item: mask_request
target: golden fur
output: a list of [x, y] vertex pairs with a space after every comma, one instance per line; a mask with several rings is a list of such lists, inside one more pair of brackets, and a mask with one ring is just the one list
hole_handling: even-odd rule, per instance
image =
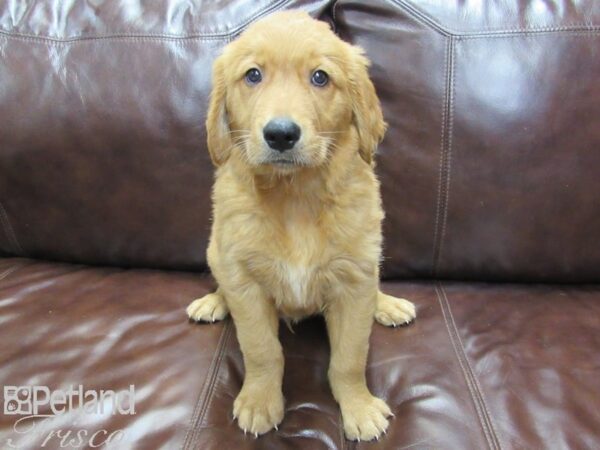
[[[386, 295], [377, 290], [382, 241], [381, 224], [383, 217], [378, 181], [373, 170], [373, 154], [386, 129], [377, 97], [368, 75], [368, 62], [361, 50], [338, 39], [327, 25], [299, 12], [280, 12], [253, 24], [235, 41], [227, 46], [213, 66], [213, 85], [206, 125], [209, 153], [217, 169], [212, 198], [214, 217], [207, 261], [219, 285], [217, 291], [191, 303], [186, 311], [193, 320], [218, 321], [231, 312], [244, 359], [245, 375], [243, 386], [234, 403], [234, 415], [242, 429], [259, 435], [275, 427], [283, 420], [284, 402], [281, 388], [284, 360], [278, 336], [279, 317], [294, 321], [319, 312], [325, 316], [331, 347], [329, 378], [334, 396], [340, 405], [346, 436], [350, 439], [371, 440], [386, 430], [391, 412], [385, 402], [371, 395], [366, 385], [365, 368], [373, 317], [386, 326], [408, 323], [416, 316], [412, 303]], [[273, 151], [264, 142], [262, 128], [274, 117], [291, 117], [303, 132], [294, 152], [294, 164], [270, 163]], [[322, 88], [310, 83], [311, 74], [318, 69], [326, 71], [331, 81]], [[264, 79], [254, 86], [244, 80], [247, 70], [259, 67]]]

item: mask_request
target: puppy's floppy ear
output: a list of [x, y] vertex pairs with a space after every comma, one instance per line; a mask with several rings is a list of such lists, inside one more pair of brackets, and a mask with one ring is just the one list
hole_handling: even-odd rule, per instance
[[368, 70], [370, 64], [369, 60], [365, 57], [364, 52], [360, 47], [350, 46], [349, 95], [350, 93], [353, 112], [353, 120], [359, 136], [359, 153], [363, 160], [369, 164], [372, 164], [373, 158], [378, 145], [384, 136], [387, 125], [384, 121], [380, 103], [375, 90], [374, 86], [369, 77]]
[[212, 86], [206, 122], [207, 140], [208, 149], [212, 160], [215, 166], [219, 166], [227, 160], [232, 147], [232, 143], [225, 103], [227, 89], [224, 68], [223, 55], [215, 60], [213, 65], [212, 78]]

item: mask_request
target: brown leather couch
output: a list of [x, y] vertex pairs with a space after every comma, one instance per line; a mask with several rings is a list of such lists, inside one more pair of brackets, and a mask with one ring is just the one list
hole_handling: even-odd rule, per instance
[[[98, 441], [59, 441], [71, 432], [123, 431], [107, 448], [130, 449], [486, 449], [600, 449], [600, 288], [600, 204], [600, 2], [593, 0], [509, 0], [454, 2], [443, 0], [306, 1], [224, 0], [219, 2], [175, 0], [161, 2], [1, 0], [0, 5], [0, 380], [3, 386], [45, 386], [53, 390], [80, 385], [93, 390], [135, 388], [135, 415], [87, 414], [81, 408], [14, 427], [19, 415], [0, 415], [0, 448], [46, 448], [89, 448]], [[231, 320], [212, 325], [188, 324], [184, 306], [215, 287], [206, 270], [205, 252], [210, 221], [209, 192], [213, 176], [203, 128], [213, 58], [251, 22], [274, 10], [299, 7], [330, 23], [343, 38], [364, 47], [373, 63], [371, 71], [390, 126], [377, 158], [385, 206], [384, 290], [415, 301], [419, 317], [412, 326], [392, 330], [374, 324], [367, 376], [373, 392], [387, 400], [396, 415], [385, 438], [375, 444], [345, 441], [338, 411], [326, 381], [328, 346], [322, 321], [313, 318], [281, 334], [286, 360], [284, 387], [286, 415], [280, 429], [257, 439], [243, 434], [231, 418], [232, 403], [242, 381], [243, 367]]]

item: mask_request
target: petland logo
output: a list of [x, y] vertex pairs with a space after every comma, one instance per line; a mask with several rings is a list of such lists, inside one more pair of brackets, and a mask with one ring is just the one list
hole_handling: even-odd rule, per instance
[[60, 419], [61, 416], [72, 411], [79, 414], [105, 417], [109, 415], [135, 415], [135, 386], [130, 384], [129, 389], [119, 391], [107, 390], [85, 390], [81, 384], [64, 389], [51, 390], [46, 386], [4, 386], [4, 414], [8, 416], [20, 416], [13, 425], [14, 436], [7, 439], [6, 444], [11, 448], [21, 448], [20, 442], [26, 442], [25, 446], [29, 447], [33, 439], [39, 442], [41, 448], [75, 448], [108, 446], [123, 439], [124, 433], [122, 429], [111, 431], [103, 429], [94, 430], [80, 429], [63, 429], [65, 421]]
[[71, 386], [66, 390], [57, 389], [52, 391], [47, 386], [4, 386], [4, 415], [38, 415], [40, 411], [49, 408], [53, 415], [59, 415], [77, 407], [90, 414], [104, 414], [108, 408], [111, 414], [130, 415], [135, 414], [135, 387], [131, 384], [129, 389], [116, 392], [111, 390], [84, 390], [84, 386], [80, 385], [75, 387]]

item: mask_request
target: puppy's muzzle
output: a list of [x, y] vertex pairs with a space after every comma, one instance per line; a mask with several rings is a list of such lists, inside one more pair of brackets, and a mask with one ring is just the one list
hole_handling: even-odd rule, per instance
[[301, 129], [295, 122], [287, 118], [276, 118], [269, 121], [263, 129], [263, 136], [265, 141], [269, 147], [282, 153], [293, 148], [300, 138], [301, 136]]

